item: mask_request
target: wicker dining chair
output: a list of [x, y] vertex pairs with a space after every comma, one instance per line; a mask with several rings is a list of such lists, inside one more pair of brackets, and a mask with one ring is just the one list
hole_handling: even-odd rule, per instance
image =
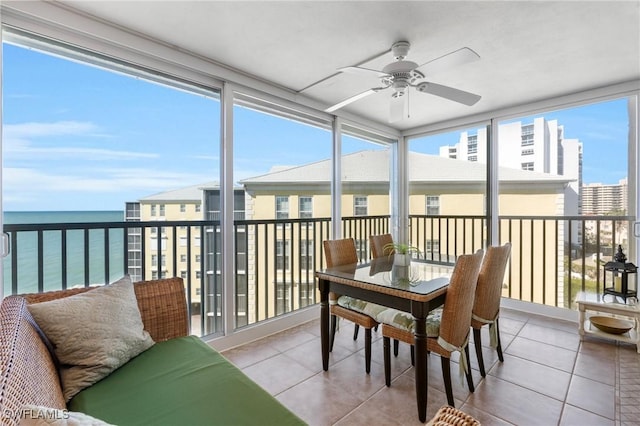
[[[376, 235], [369, 236], [371, 251], [372, 258], [376, 258], [393, 255], [395, 253], [395, 249], [385, 249], [388, 245], [392, 245], [394, 241], [392, 235], [388, 233], [384, 234]], [[394, 347], [393, 345], [394, 352], [394, 356], [398, 356], [399, 350], [399, 341], [394, 339]], [[414, 365], [414, 351], [412, 345], [411, 349], [412, 365]], [[378, 326], [373, 328], [377, 331]]]
[[[361, 310], [368, 305], [375, 306], [346, 296], [342, 296], [331, 292], [329, 298], [331, 321], [330, 344], [330, 351], [332, 351], [334, 342], [337, 325], [337, 317], [352, 321], [355, 325], [354, 340], [356, 340], [359, 326], [362, 326], [365, 330], [365, 369], [367, 374], [370, 374], [371, 358], [371, 343], [372, 337], [371, 330], [379, 324], [369, 315], [349, 308], [359, 306]], [[327, 268], [350, 264], [354, 264], [358, 262], [357, 252], [353, 238], [346, 239], [328, 240], [323, 241], [324, 252]]]
[[393, 239], [392, 235], [387, 233], [387, 234], [374, 235], [370, 236], [370, 245], [372, 258], [377, 258], [390, 255], [394, 253], [394, 250], [386, 250], [385, 252], [385, 247], [390, 244], [393, 244]]
[[473, 331], [475, 349], [482, 378], [486, 376], [481, 341], [481, 327], [489, 325], [490, 343], [491, 347], [496, 349], [500, 362], [504, 362], [500, 338], [498, 321], [502, 288], [506, 267], [511, 253], [511, 244], [508, 242], [501, 246], [491, 246], [487, 248], [486, 252], [478, 279], [471, 323]]
[[[432, 313], [427, 317], [427, 351], [440, 355], [443, 377], [448, 404], [454, 408], [454, 402], [451, 381], [450, 362], [451, 354], [456, 351], [460, 352], [460, 372], [465, 375], [470, 392], [475, 390], [469, 364], [469, 351], [468, 347], [472, 310], [474, 302], [476, 286], [484, 252], [479, 249], [474, 255], [461, 255], [457, 260], [448, 286], [444, 305], [441, 311], [441, 317]], [[396, 339], [412, 345], [415, 341], [413, 328], [414, 322], [400, 321], [406, 324], [411, 324], [410, 328], [402, 328], [383, 322], [382, 327], [384, 354], [385, 380], [386, 385], [390, 387], [390, 339]], [[394, 317], [407, 314], [399, 312]]]

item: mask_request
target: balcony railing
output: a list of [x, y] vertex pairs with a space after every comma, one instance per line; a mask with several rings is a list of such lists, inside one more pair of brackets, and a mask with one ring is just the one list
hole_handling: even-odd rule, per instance
[[[5, 225], [4, 230], [10, 235], [11, 253], [4, 261], [5, 294], [38, 292], [111, 282], [128, 272], [135, 281], [170, 276], [182, 276], [185, 281], [185, 292], [195, 333], [209, 334], [222, 332], [222, 300], [223, 288], [220, 221], [156, 221], [152, 222], [120, 222]], [[602, 263], [610, 260], [618, 243], [628, 252], [627, 234], [633, 218], [625, 216], [557, 217], [502, 216], [499, 223], [500, 242], [512, 241], [512, 255], [505, 279], [504, 296], [520, 300], [560, 307], [570, 307], [576, 291], [603, 292]], [[242, 327], [313, 305], [320, 300], [313, 271], [324, 266], [322, 241], [331, 238], [331, 222], [329, 218], [281, 220], [235, 220], [234, 225], [235, 245], [233, 277], [236, 327]], [[487, 222], [484, 216], [410, 216], [410, 242], [421, 249], [419, 257], [431, 262], [453, 263], [457, 256], [484, 248], [487, 240]], [[370, 259], [369, 236], [389, 232], [389, 216], [343, 217], [342, 234], [355, 239], [360, 260], [364, 262]]]

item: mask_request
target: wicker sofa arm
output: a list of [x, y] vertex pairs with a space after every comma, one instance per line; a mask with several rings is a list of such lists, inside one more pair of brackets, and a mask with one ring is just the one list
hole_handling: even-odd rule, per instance
[[[167, 340], [172, 338], [185, 336], [189, 334], [189, 325], [187, 307], [183, 279], [178, 277], [155, 280], [143, 281], [134, 283], [134, 288], [144, 327], [156, 342]], [[22, 296], [29, 303], [40, 303], [89, 291], [97, 287], [86, 287], [38, 293], [23, 294]]]

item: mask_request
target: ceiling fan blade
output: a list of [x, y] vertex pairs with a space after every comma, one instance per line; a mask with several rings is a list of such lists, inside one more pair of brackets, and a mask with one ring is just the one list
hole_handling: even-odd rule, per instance
[[347, 73], [352, 74], [364, 75], [368, 76], [383, 77], [389, 76], [390, 75], [381, 71], [355, 66], [349, 66], [347, 67], [339, 68], [338, 71]]
[[396, 122], [401, 120], [407, 117], [408, 109], [408, 92], [407, 92], [400, 96], [395, 96], [396, 94], [393, 95], [390, 102], [390, 115], [389, 122]]
[[337, 110], [351, 103], [363, 98], [382, 89], [380, 88], [373, 88], [355, 95], [344, 100], [326, 109], [325, 108], [325, 112], [332, 112]]
[[416, 88], [418, 91], [431, 94], [464, 104], [464, 105], [471, 106], [478, 102], [481, 98], [481, 96], [468, 92], [457, 89], [451, 87], [429, 82], [419, 84]]
[[464, 47], [462, 48], [425, 63], [419, 66], [420, 71], [429, 76], [437, 73], [442, 72], [460, 65], [472, 62], [480, 59], [480, 56], [470, 48]]

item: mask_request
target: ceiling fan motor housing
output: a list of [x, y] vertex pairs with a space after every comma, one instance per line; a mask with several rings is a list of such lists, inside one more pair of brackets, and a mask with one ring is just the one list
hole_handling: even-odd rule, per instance
[[410, 43], [406, 41], [398, 41], [392, 45], [392, 51], [395, 58], [395, 59], [400, 61], [407, 57], [410, 47]]

